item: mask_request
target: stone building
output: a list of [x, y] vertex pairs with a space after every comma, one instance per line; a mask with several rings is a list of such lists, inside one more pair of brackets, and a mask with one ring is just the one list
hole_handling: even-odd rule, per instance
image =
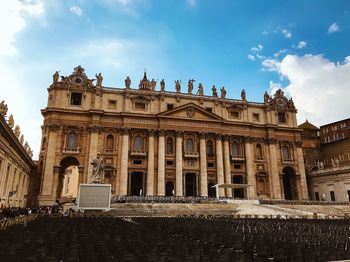
[[349, 201], [350, 195], [350, 119], [346, 119], [322, 126], [319, 129], [308, 122], [302, 124], [298, 127], [303, 128], [302, 140], [304, 144], [303, 148], [305, 161], [305, 165], [309, 187], [310, 198], [314, 200], [339, 201]]
[[160, 81], [160, 91], [156, 90], [157, 84], [155, 80], [148, 80], [146, 72], [136, 88], [132, 88], [131, 79], [127, 76], [124, 88], [110, 88], [102, 85], [102, 74], [96, 75], [97, 82], [88, 78], [82, 67], [78, 66], [70, 76], [59, 79], [58, 71], [53, 75], [53, 83], [48, 89], [48, 103], [46, 108], [42, 110], [44, 121], [42, 128], [42, 140], [38, 168], [41, 175], [41, 182], [39, 204], [51, 204], [57, 199], [62, 199], [62, 192], [65, 170], [71, 166], [76, 166], [79, 173], [78, 183], [87, 183], [92, 173], [92, 161], [99, 154], [104, 160], [104, 182], [112, 184], [112, 193], [116, 195], [203, 196], [215, 196], [212, 186], [216, 184], [231, 183], [249, 185], [247, 189], [219, 189], [220, 196], [229, 197], [284, 199], [308, 199], [302, 150], [301, 133], [296, 121], [296, 111], [293, 101], [286, 98], [280, 89], [272, 97], [265, 93], [263, 103], [249, 102], [243, 89], [240, 100], [226, 98], [226, 91], [223, 86], [219, 91], [213, 86], [211, 96], [204, 95], [203, 85], [199, 83], [197, 93], [193, 85], [194, 80], [189, 80], [185, 89], [179, 80], [165, 88], [165, 80]]
[[11, 114], [6, 121], [7, 107], [3, 100], [0, 104], [0, 198], [1, 196], [0, 206], [22, 207], [27, 205], [30, 201], [29, 195], [30, 181], [35, 176], [36, 166], [32, 159], [32, 152], [26, 141], [24, 144], [24, 137], [21, 135], [19, 126], [14, 124], [13, 116]]

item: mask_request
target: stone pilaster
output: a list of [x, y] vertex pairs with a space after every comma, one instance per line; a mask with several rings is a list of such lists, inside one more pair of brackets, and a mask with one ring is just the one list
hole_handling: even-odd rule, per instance
[[278, 199], [282, 199], [281, 193], [280, 178], [278, 170], [277, 154], [276, 147], [276, 140], [274, 139], [270, 139], [268, 140], [269, 146], [269, 158], [270, 169], [270, 173], [272, 192], [272, 198]]
[[146, 194], [151, 196], [154, 195], [154, 130], [150, 130], [148, 136], [148, 156], [147, 175], [147, 187]]
[[176, 196], [183, 196], [183, 177], [182, 175], [183, 161], [182, 145], [183, 141], [182, 134], [181, 132], [177, 132], [176, 135]]
[[90, 182], [90, 178], [92, 174], [93, 170], [93, 165], [89, 164], [93, 161], [92, 160], [96, 158], [98, 151], [99, 130], [99, 127], [97, 126], [91, 126], [90, 128], [89, 126], [90, 137], [89, 156], [88, 166], [88, 170], [87, 177], [85, 181], [89, 183]]
[[251, 138], [250, 137], [246, 137], [245, 140], [245, 156], [246, 160], [247, 180], [247, 184], [250, 185], [247, 189], [248, 198], [255, 198], [256, 196], [256, 181], [254, 169], [254, 156], [252, 147]]
[[45, 167], [43, 177], [42, 175], [43, 180], [41, 190], [41, 195], [46, 197], [50, 196], [54, 200], [55, 196], [53, 194], [54, 171], [55, 161], [55, 153], [57, 141], [57, 134], [59, 127], [57, 124], [53, 124], [49, 125], [49, 130], [48, 141], [46, 157], [45, 162]]
[[121, 159], [120, 178], [120, 191], [119, 189], [120, 195], [127, 195], [127, 191], [128, 171], [128, 165], [129, 137], [129, 130], [127, 129], [123, 129], [122, 132], [122, 142]]
[[163, 196], [165, 195], [165, 135], [163, 130], [160, 130], [158, 134], [158, 180], [157, 184], [158, 188], [157, 193], [158, 195]]
[[206, 151], [206, 144], [205, 135], [204, 133], [200, 133], [200, 196], [208, 196], [207, 176], [207, 170]]
[[[216, 160], [217, 178], [217, 183], [219, 184], [223, 184], [224, 182], [223, 162], [222, 147], [222, 140], [221, 135], [216, 135]], [[224, 188], [220, 188], [219, 191], [219, 196], [224, 198], [225, 194]]]
[[[224, 138], [224, 158], [225, 176], [225, 183], [230, 184], [231, 184], [231, 165], [230, 161], [229, 142], [229, 138], [230, 137], [226, 136]], [[228, 197], [232, 197], [232, 190], [231, 188], [227, 188], [226, 191], [226, 196]]]
[[300, 183], [301, 193], [300, 195], [302, 200], [307, 200], [309, 199], [308, 192], [306, 177], [305, 170], [303, 155], [302, 149], [301, 145], [297, 145], [297, 156], [299, 169], [300, 177]]
[[0, 194], [1, 198], [3, 198], [5, 197], [6, 185], [8, 179], [7, 176], [7, 170], [9, 162], [8, 158], [4, 158], [0, 172]]

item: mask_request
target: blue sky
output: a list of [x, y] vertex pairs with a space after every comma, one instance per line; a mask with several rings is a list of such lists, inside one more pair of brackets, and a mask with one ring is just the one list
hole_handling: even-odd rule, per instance
[[104, 86], [121, 87], [127, 74], [132, 80], [132, 86], [137, 86], [146, 67], [149, 78], [166, 79], [166, 90], [174, 90], [174, 80], [179, 79], [184, 83], [191, 78], [204, 85], [205, 94], [209, 94], [213, 83], [218, 87], [225, 86], [229, 98], [239, 98], [242, 88], [246, 89], [248, 100], [261, 102], [265, 90], [272, 92], [281, 87], [288, 96], [292, 96], [299, 111], [298, 118], [300, 124], [306, 118], [318, 125], [349, 117], [350, 75], [350, 1], [316, 1], [287, 1], [181, 0], [97, 0], [55, 1], [5, 0], [0, 11], [0, 73], [2, 79], [0, 100], [6, 101], [12, 114], [37, 155], [40, 142], [41, 109], [47, 105], [47, 88], [52, 80], [52, 74], [58, 69], [61, 75], [69, 75], [77, 64], [81, 64], [92, 79], [100, 71], [104, 77]]

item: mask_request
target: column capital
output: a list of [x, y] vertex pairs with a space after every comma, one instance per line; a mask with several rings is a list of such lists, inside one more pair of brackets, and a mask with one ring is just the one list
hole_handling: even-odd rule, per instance
[[129, 135], [131, 130], [130, 128], [123, 127], [119, 129], [120, 133], [124, 135], [125, 134]]
[[223, 138], [224, 142], [226, 142], [230, 141], [230, 136], [228, 135], [224, 135]]
[[156, 132], [157, 131], [153, 129], [149, 129], [148, 132], [149, 137], [150, 136], [154, 136]]
[[199, 135], [200, 140], [201, 139], [205, 139], [207, 136], [207, 134], [203, 132], [200, 132]]
[[160, 129], [159, 131], [158, 129], [158, 136], [165, 136], [165, 130], [164, 129]]
[[215, 134], [216, 141], [217, 140], [222, 140], [222, 135], [220, 134]]
[[183, 136], [183, 132], [181, 131], [175, 131], [176, 135], [176, 137], [182, 137]]
[[251, 143], [253, 139], [251, 139], [253, 138], [249, 136], [245, 136], [244, 139], [245, 142], [247, 143]]
[[277, 139], [273, 138], [267, 138], [266, 140], [267, 144], [276, 144], [277, 143]]
[[297, 147], [302, 147], [303, 143], [303, 142], [299, 140], [294, 142]]
[[54, 123], [50, 123], [52, 124], [48, 124], [49, 130], [52, 131], [58, 131], [60, 127], [60, 124]]
[[87, 128], [87, 130], [91, 133], [95, 132], [100, 133], [98, 132], [102, 131], [102, 127], [98, 125], [89, 125]]

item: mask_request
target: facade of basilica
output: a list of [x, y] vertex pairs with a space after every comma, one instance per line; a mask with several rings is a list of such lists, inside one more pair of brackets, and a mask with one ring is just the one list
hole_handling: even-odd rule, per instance
[[240, 100], [226, 98], [226, 90], [222, 87], [219, 91], [213, 86], [211, 96], [204, 95], [202, 83], [194, 88], [194, 80], [189, 80], [184, 87], [178, 80], [170, 84], [160, 81], [159, 88], [154, 80], [148, 80], [146, 73], [136, 89], [132, 84], [130, 77], [125, 78], [125, 88], [111, 88], [103, 86], [103, 79], [101, 74], [96, 75], [96, 83], [86, 75], [83, 68], [78, 66], [69, 77], [60, 76], [57, 71], [53, 77], [53, 82], [48, 89], [48, 105], [43, 111], [42, 142], [40, 151], [38, 169], [40, 176], [39, 204], [52, 204], [56, 199], [67, 200], [64, 189], [69, 187], [66, 174], [70, 167], [75, 167], [78, 184], [89, 183], [94, 167], [91, 163], [96, 159], [103, 160], [103, 182], [112, 185], [112, 195], [203, 196], [215, 196], [215, 190], [212, 186], [216, 184], [236, 184], [236, 189], [220, 188], [219, 195], [223, 197], [308, 200], [301, 137], [302, 129], [298, 128], [296, 120], [296, 110], [292, 100], [286, 98], [280, 89], [271, 97], [265, 92], [263, 104], [247, 101], [245, 91], [242, 91]]

